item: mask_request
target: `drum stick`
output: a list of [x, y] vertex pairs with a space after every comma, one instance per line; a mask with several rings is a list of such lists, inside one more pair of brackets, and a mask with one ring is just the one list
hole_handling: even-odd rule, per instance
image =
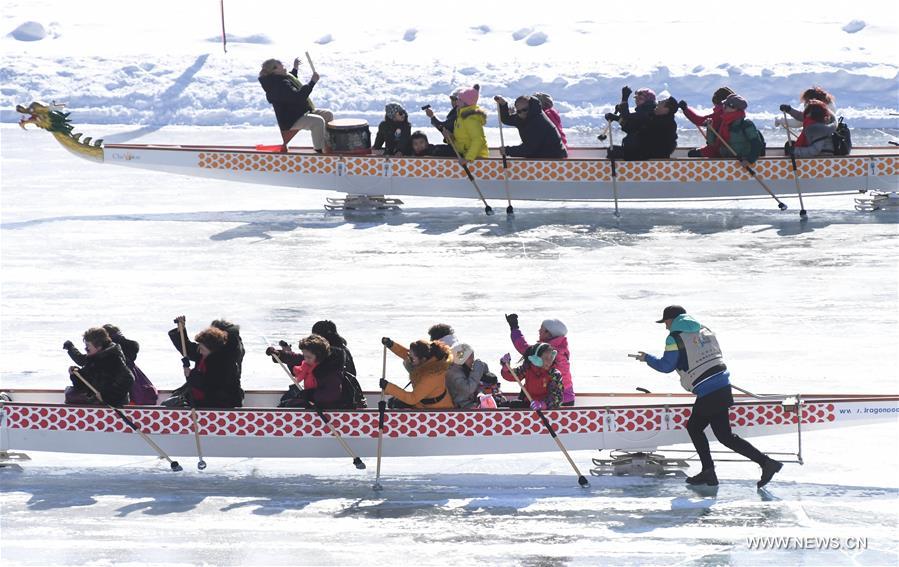
[[316, 72], [313, 62], [310, 55], [308, 51], [306, 51], [305, 54], [308, 63], [313, 74], [317, 73]]

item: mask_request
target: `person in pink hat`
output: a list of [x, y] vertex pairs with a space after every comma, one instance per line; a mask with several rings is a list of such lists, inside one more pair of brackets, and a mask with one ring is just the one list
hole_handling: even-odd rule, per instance
[[458, 94], [459, 107], [453, 133], [455, 146], [462, 160], [466, 162], [471, 162], [479, 158], [487, 158], [489, 154], [484, 128], [488, 116], [477, 104], [479, 97], [479, 84], [472, 87], [460, 90]]

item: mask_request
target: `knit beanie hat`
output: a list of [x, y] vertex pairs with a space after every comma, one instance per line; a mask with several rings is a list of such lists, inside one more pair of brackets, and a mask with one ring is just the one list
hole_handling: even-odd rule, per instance
[[540, 101], [541, 107], [545, 110], [554, 107], [554, 102], [550, 94], [545, 93], [539, 92], [532, 95]]
[[398, 103], [389, 103], [385, 105], [385, 114], [388, 119], [394, 119], [397, 113], [401, 112], [408, 116], [408, 114], [402, 106]]
[[459, 365], [463, 365], [473, 353], [472, 347], [465, 343], [459, 343], [452, 346], [453, 363]]
[[547, 319], [542, 322], [542, 327], [554, 337], [554, 338], [559, 337], [566, 336], [568, 331], [566, 325], [557, 319]]
[[477, 104], [479, 97], [479, 90], [475, 88], [470, 88], [466, 89], [462, 89], [458, 94], [458, 98], [463, 106], [469, 106]]
[[656, 102], [656, 93], [652, 89], [646, 88], [641, 88], [634, 93], [636, 97], [645, 97], [647, 102]]
[[733, 90], [727, 86], [723, 86], [716, 90], [713, 94], [712, 100], [713, 104], [719, 104], [723, 102], [728, 96], [735, 94]]
[[736, 94], [732, 94], [724, 100], [724, 106], [738, 110], [744, 110], [748, 107], [748, 103], [746, 99]]

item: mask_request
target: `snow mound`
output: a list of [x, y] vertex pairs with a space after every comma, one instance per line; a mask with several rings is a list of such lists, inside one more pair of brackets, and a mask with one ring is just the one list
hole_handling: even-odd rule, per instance
[[528, 37], [526, 41], [527, 45], [532, 46], [538, 46], [543, 44], [547, 42], [548, 38], [547, 34], [543, 32], [535, 32]]
[[411, 28], [407, 30], [406, 30], [403, 36], [403, 40], [409, 42], [413, 41], [416, 39], [417, 35], [417, 31], [415, 28]]
[[38, 41], [47, 37], [48, 33], [47, 31], [41, 23], [33, 21], [28, 21], [21, 24], [8, 34], [15, 39], [21, 41]]
[[478, 73], [478, 69], [474, 67], [465, 67], [460, 69], [459, 68], [458, 72], [463, 75], [469, 76], [474, 75]]
[[515, 41], [519, 41], [525, 38], [533, 32], [533, 28], [524, 27], [526, 28], [521, 28], [514, 32], [512, 36]]
[[472, 30], [478, 32], [482, 34], [486, 34], [490, 33], [492, 30], [491, 26], [485, 25], [478, 25], [480, 26], [475, 26], [471, 27]]
[[334, 37], [330, 34], [326, 34], [315, 41], [316, 44], [325, 45], [330, 43], [334, 41]]
[[[265, 34], [255, 34], [244, 36], [235, 35], [228, 33], [226, 35], [227, 43], [234, 43], [257, 44], [264, 45], [271, 44], [272, 40]], [[221, 42], [221, 36], [208, 37], [206, 41], [216, 43]]]
[[862, 20], [852, 20], [841, 28], [845, 32], [851, 34], [857, 33], [866, 27], [866, 22]]

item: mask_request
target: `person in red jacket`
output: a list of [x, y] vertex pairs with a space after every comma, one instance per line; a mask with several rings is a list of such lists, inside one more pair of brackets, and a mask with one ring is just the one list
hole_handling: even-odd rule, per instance
[[294, 384], [281, 398], [280, 407], [307, 407], [316, 406], [322, 409], [332, 409], [341, 407], [346, 359], [346, 355], [343, 349], [331, 345], [324, 337], [313, 334], [299, 341], [299, 347], [302, 354], [302, 362], [291, 369], [297, 382], [303, 385], [302, 391]]
[[[735, 94], [733, 90], [726, 86], [716, 89], [712, 97], [713, 110], [711, 114], [700, 115], [688, 106], [685, 100], [679, 101], [679, 106], [683, 111], [688, 120], [698, 126], [705, 126], [709, 120], [715, 131], [721, 132], [721, 124], [724, 111], [724, 102], [730, 95]], [[720, 156], [720, 142], [712, 132], [706, 132], [706, 145], [705, 147], [688, 151], [688, 157], [705, 157], [707, 158]]]
[[[509, 407], [516, 408], [523, 408], [530, 407], [535, 410], [556, 409], [562, 405], [563, 395], [563, 382], [561, 373], [555, 366], [557, 352], [548, 343], [538, 343], [527, 348], [521, 360], [522, 364], [513, 371], [523, 383], [524, 388], [530, 396], [533, 401], [529, 401], [523, 391], [520, 395], [518, 400], [509, 402]], [[507, 353], [500, 359], [502, 378], [515, 383], [516, 379], [510, 366], [511, 356]]]

